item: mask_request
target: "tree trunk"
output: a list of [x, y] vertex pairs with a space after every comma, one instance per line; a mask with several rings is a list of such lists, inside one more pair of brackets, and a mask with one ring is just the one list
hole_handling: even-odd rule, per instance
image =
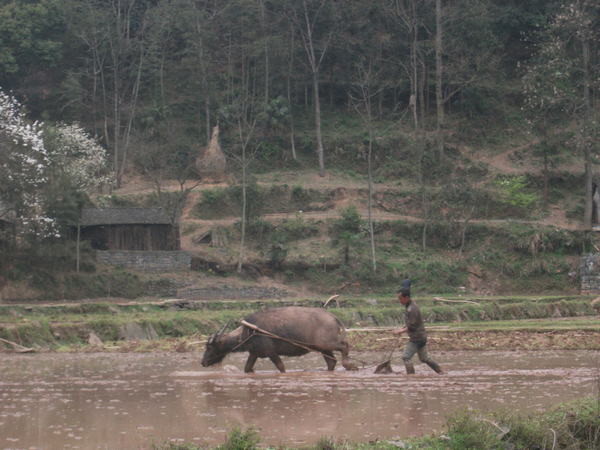
[[293, 74], [294, 49], [295, 37], [295, 30], [292, 26], [291, 46], [290, 51], [289, 67], [287, 81], [287, 95], [289, 111], [290, 121], [290, 136], [292, 156], [295, 161], [297, 158], [295, 147], [294, 127], [293, 116], [292, 102], [291, 89], [291, 82]]
[[420, 117], [422, 126], [425, 127], [426, 110], [425, 95], [425, 88], [427, 73], [427, 69], [423, 59], [422, 55], [419, 56], [421, 73], [420, 72], [418, 87], [419, 91]]
[[290, 114], [290, 136], [292, 156], [295, 161], [297, 158], [295, 147], [294, 125], [293, 118], [293, 113], [291, 95], [291, 86], [292, 68], [292, 64], [293, 56], [290, 59], [290, 68], [287, 81], [287, 93], [288, 103]]
[[441, 0], [436, 0], [436, 35], [435, 44], [436, 66], [436, 73], [435, 77], [436, 83], [436, 104], [437, 116], [436, 137], [438, 154], [440, 161], [443, 161], [445, 156], [443, 131], [444, 125], [444, 107], [442, 85], [443, 78], [442, 51], [442, 9]]
[[458, 260], [460, 261], [460, 259], [461, 259], [465, 241], [466, 231], [468, 224], [468, 223], [472, 216], [475, 210], [475, 206], [473, 206], [470, 212], [465, 221], [462, 231], [462, 237]]
[[330, 108], [333, 108], [333, 69], [330, 65], [329, 70], [329, 104]]
[[423, 176], [423, 164], [424, 143], [418, 143], [420, 152], [418, 164], [418, 170], [419, 184], [421, 191], [421, 196], [424, 219], [422, 235], [422, 240], [423, 256], [425, 259], [427, 250], [426, 241], [427, 237], [428, 219], [428, 212], [426, 200], [425, 183]]
[[422, 235], [422, 240], [423, 256], [425, 259], [426, 255], [427, 247], [426, 241], [427, 237], [428, 219], [428, 211], [426, 201], [426, 195], [424, 187], [422, 189], [422, 205], [424, 216], [424, 221]]
[[417, 105], [418, 85], [418, 77], [417, 54], [417, 27], [415, 22], [414, 27], [414, 35], [412, 49], [412, 61], [413, 69], [412, 90], [411, 101], [413, 109], [413, 114], [415, 130], [415, 136], [418, 132], [419, 126]]
[[80, 269], [80, 234], [81, 228], [80, 221], [78, 221], [77, 232], [76, 256], [76, 271], [79, 275]]
[[[243, 144], [242, 149], [242, 206], [241, 229], [241, 237], [239, 253], [239, 257], [237, 271], [238, 275], [240, 275], [242, 271], [243, 263], [243, 254], [245, 238], [246, 224], [246, 210], [247, 206], [246, 189], [246, 170], [245, 151], [245, 147]], [[240, 133], [241, 136], [241, 130]]]
[[119, 103], [118, 70], [116, 62], [113, 71], [114, 80], [113, 81], [113, 91], [114, 96], [113, 103], [114, 125], [114, 165], [115, 187], [120, 188], [120, 179], [119, 175], [120, 171], [119, 159], [120, 143], [120, 112]]
[[[368, 216], [370, 235], [373, 272], [376, 272], [377, 268], [376, 259], [375, 249], [374, 234], [374, 230], [372, 216], [372, 169], [371, 164], [372, 148], [373, 136], [372, 125], [373, 124], [369, 123], [369, 138], [368, 161]], [[371, 120], [369, 116], [369, 121]]]
[[583, 73], [584, 77], [583, 81], [584, 95], [584, 123], [582, 141], [583, 139], [583, 145], [585, 165], [585, 197], [584, 226], [585, 229], [591, 229], [592, 225], [593, 200], [592, 183], [592, 167], [590, 145], [590, 89], [589, 66], [589, 42], [585, 36], [582, 43], [583, 57]]
[[[232, 52], [233, 45], [232, 42], [232, 34], [230, 31], [229, 36], [228, 61], [227, 78], [227, 103], [231, 102], [232, 93], [233, 75]], [[210, 136], [210, 129], [209, 134]]]
[[268, 37], [268, 33], [266, 29], [266, 25], [265, 10], [264, 1], [261, 1], [260, 5], [261, 11], [261, 23], [263, 31], [264, 44], [265, 60], [265, 102], [268, 102], [269, 98], [269, 56]]
[[548, 193], [548, 155], [544, 153], [544, 200], [546, 204], [547, 206], [549, 202]]
[[315, 122], [316, 130], [317, 146], [317, 150], [319, 166], [319, 175], [323, 178], [325, 175], [324, 162], [324, 154], [322, 141], [321, 128], [321, 116], [320, 103], [319, 92], [318, 73], [313, 71], [314, 100], [315, 102]]

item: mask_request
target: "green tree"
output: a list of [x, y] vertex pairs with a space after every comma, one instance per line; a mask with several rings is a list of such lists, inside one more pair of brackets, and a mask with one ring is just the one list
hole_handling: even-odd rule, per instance
[[548, 18], [547, 24], [536, 34], [539, 41], [537, 54], [527, 67], [523, 80], [527, 107], [532, 113], [548, 117], [558, 116], [567, 119], [575, 119], [578, 123], [578, 144], [584, 159], [585, 167], [584, 194], [585, 198], [584, 227], [591, 228], [593, 207], [592, 176], [592, 165], [593, 129], [595, 125], [591, 104], [591, 80], [596, 79], [600, 73], [598, 63], [595, 57], [600, 40], [600, 5], [592, 0], [575, 0], [558, 6]]
[[348, 267], [350, 263], [350, 252], [351, 248], [357, 246], [363, 233], [362, 224], [362, 220], [359, 211], [355, 205], [350, 205], [342, 210], [340, 219], [335, 222], [334, 229], [336, 235], [332, 242], [334, 246], [341, 244], [342, 246], [343, 263]]
[[0, 6], [0, 85], [12, 90], [18, 94], [27, 94], [30, 103], [43, 100], [53, 88], [56, 81], [61, 79], [62, 70], [56, 70], [65, 66], [69, 67], [70, 63], [64, 61], [66, 32], [66, 23], [61, 2], [57, 0], [37, 0], [33, 1], [17, 0], [3, 2]]

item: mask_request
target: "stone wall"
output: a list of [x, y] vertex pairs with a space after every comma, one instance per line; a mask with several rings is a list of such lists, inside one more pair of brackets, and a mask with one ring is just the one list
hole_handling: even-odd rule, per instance
[[279, 299], [292, 298], [297, 295], [293, 292], [276, 288], [261, 287], [233, 288], [222, 287], [218, 288], [206, 288], [192, 287], [186, 289], [178, 290], [177, 297], [181, 299], [200, 300], [214, 300], [223, 299], [234, 300], [257, 299]]
[[590, 254], [580, 258], [580, 267], [579, 271], [581, 279], [581, 294], [600, 293], [600, 259], [594, 254]]
[[127, 251], [114, 250], [110, 251], [96, 251], [96, 262], [102, 265], [121, 266], [132, 269], [147, 272], [164, 272], [185, 271], [190, 270], [191, 264], [191, 253], [183, 251]]

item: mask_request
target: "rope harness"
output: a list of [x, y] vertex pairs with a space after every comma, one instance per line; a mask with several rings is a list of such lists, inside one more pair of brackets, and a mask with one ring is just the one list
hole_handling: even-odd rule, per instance
[[309, 352], [318, 352], [322, 354], [326, 358], [332, 359], [337, 362], [338, 360], [334, 357], [329, 356], [324, 354], [317, 350], [312, 349], [308, 347], [302, 343], [285, 338], [279, 336], [262, 329], [255, 325], [249, 323], [244, 320], [241, 320], [241, 324], [253, 330], [249, 337], [256, 335], [258, 333], [266, 336], [284, 341], [297, 346], [306, 350]]

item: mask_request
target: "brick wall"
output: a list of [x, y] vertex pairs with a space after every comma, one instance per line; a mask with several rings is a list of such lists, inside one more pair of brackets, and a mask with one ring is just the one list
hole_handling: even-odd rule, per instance
[[164, 272], [183, 271], [190, 270], [191, 264], [191, 253], [183, 251], [125, 251], [114, 250], [110, 251], [96, 251], [96, 263], [103, 265], [122, 266], [128, 268], [146, 272]]

